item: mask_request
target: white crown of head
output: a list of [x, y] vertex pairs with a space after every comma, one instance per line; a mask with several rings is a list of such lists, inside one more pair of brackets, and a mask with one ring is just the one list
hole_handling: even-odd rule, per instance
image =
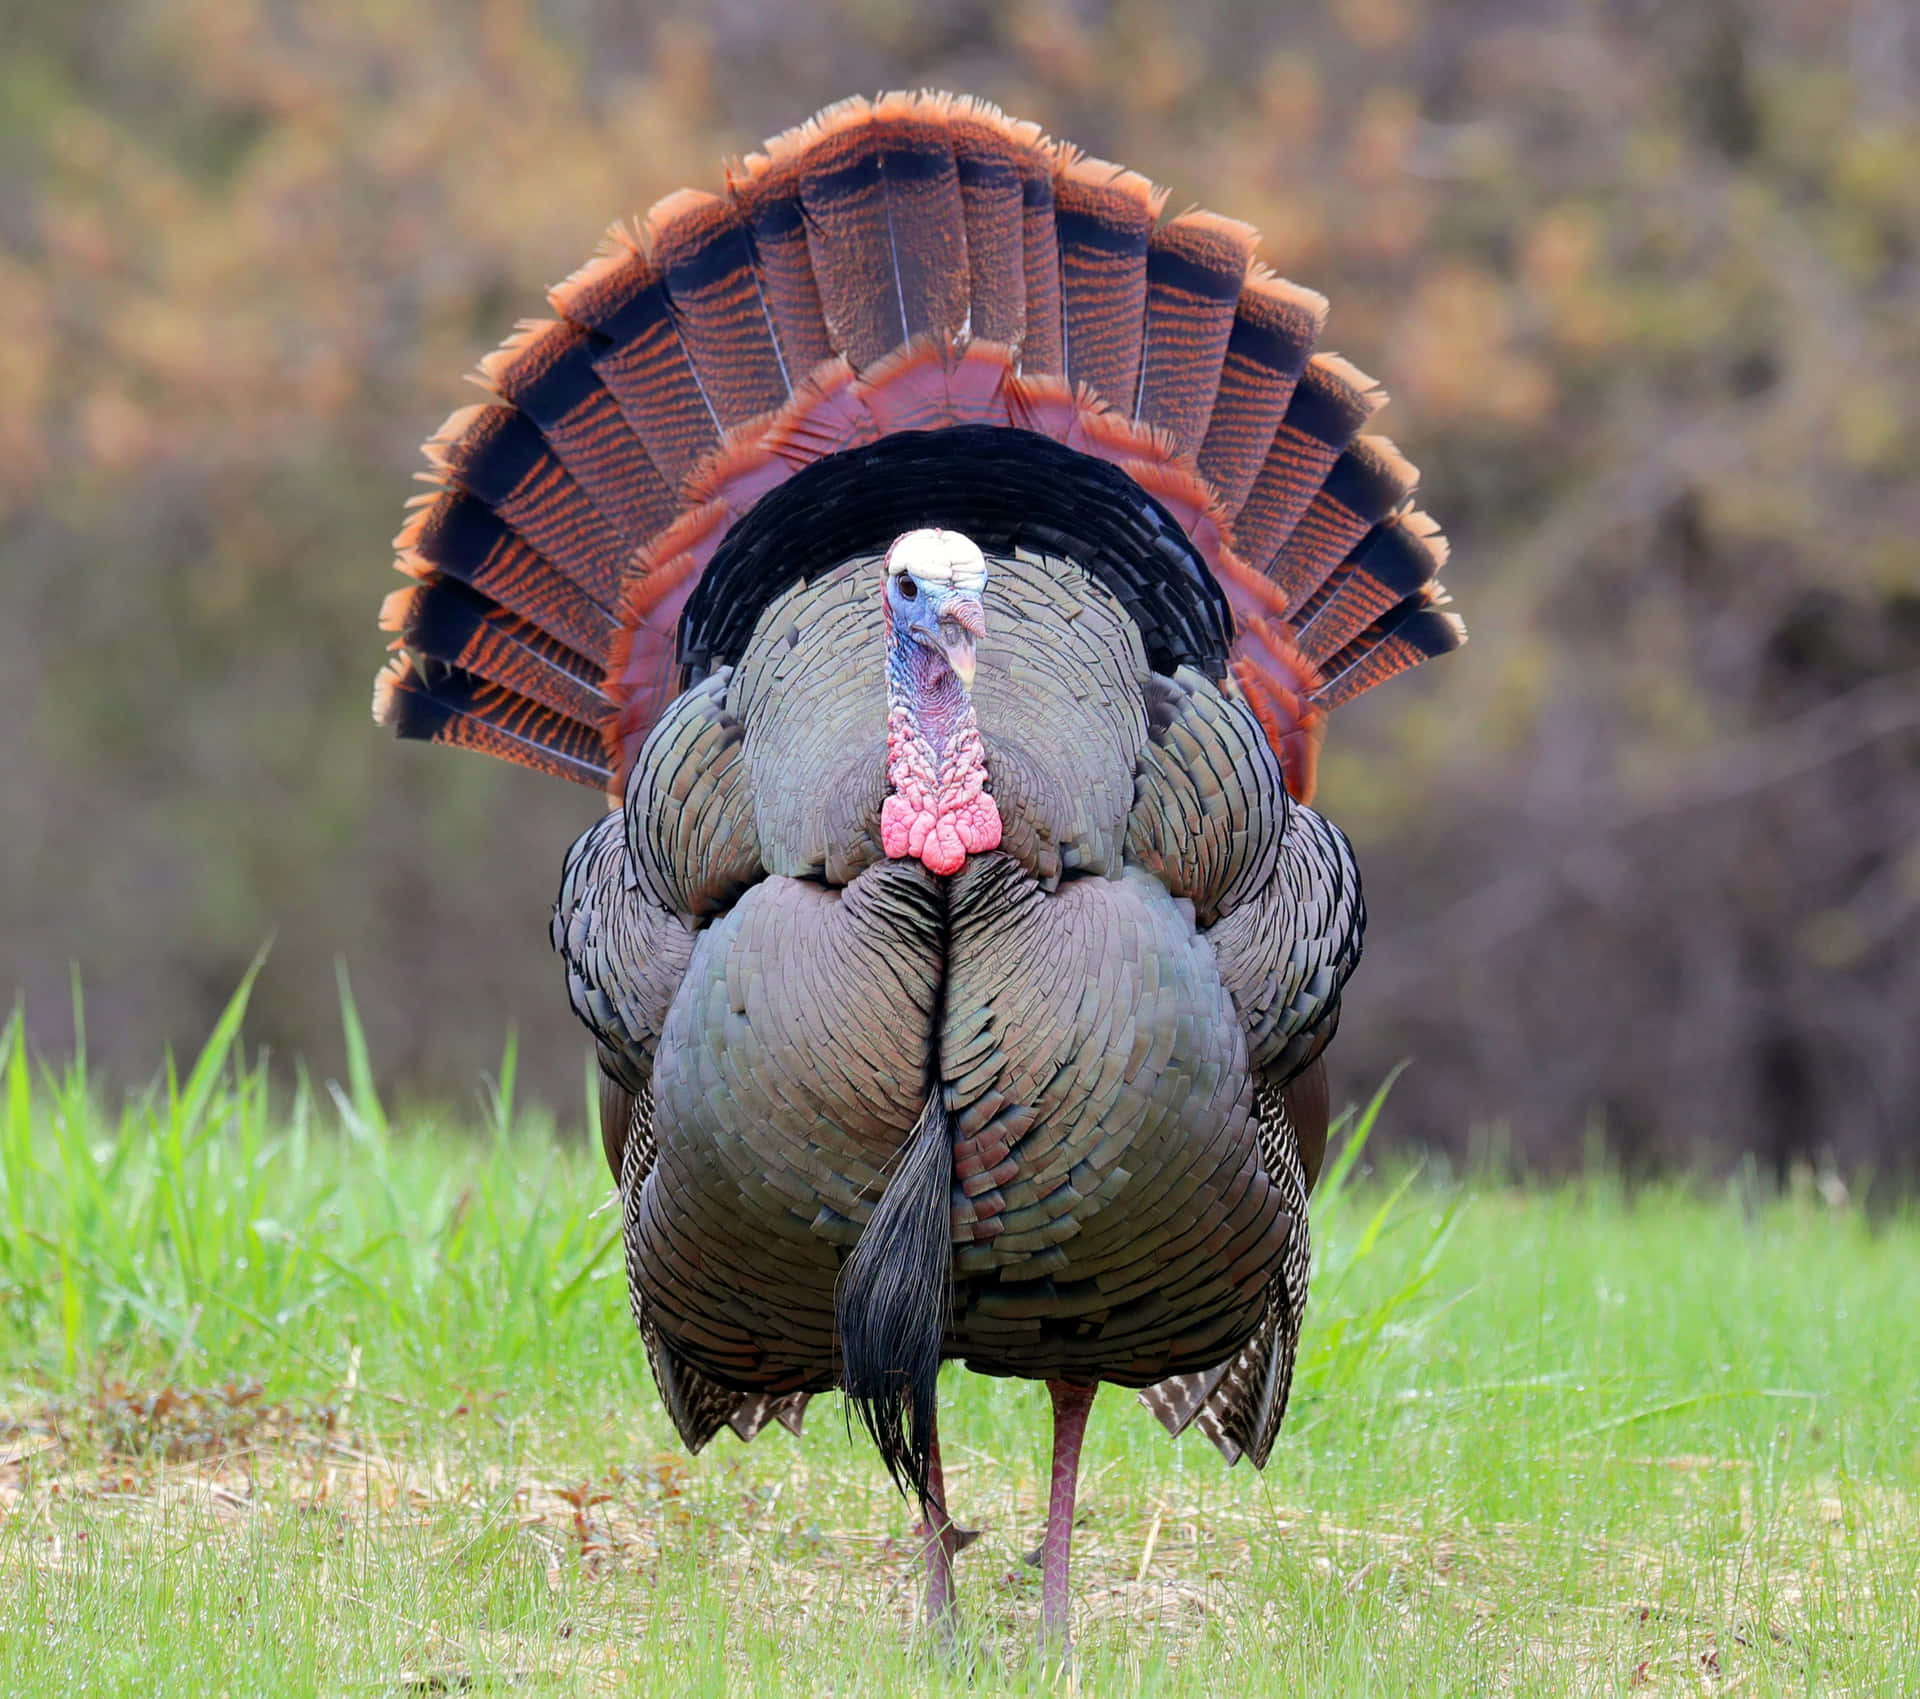
[[988, 575], [985, 558], [979, 546], [961, 532], [923, 527], [903, 534], [889, 548], [886, 559], [887, 573], [908, 573], [921, 582], [943, 585], [978, 596], [983, 593]]

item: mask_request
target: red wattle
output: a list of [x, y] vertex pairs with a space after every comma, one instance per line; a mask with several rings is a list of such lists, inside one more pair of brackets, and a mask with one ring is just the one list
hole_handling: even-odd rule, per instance
[[957, 738], [936, 771], [932, 749], [918, 732], [910, 714], [899, 709], [889, 717], [889, 776], [894, 789], [883, 801], [881, 820], [882, 846], [889, 858], [918, 858], [934, 874], [947, 875], [959, 871], [968, 856], [997, 848], [1002, 838], [1002, 823], [995, 799], [984, 791], [986, 772], [977, 731], [970, 727]]

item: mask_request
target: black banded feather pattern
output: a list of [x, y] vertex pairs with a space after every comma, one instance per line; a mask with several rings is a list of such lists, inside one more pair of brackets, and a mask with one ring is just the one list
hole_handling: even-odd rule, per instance
[[1429, 596], [1448, 555], [1446, 542], [1429, 516], [1412, 511], [1392, 516], [1371, 528], [1346, 560], [1299, 609], [1295, 629], [1302, 654], [1312, 665], [1320, 666], [1374, 622], [1412, 598]]
[[966, 326], [969, 281], [964, 209], [953, 149], [937, 102], [895, 94], [875, 103], [846, 101], [769, 145], [776, 158], [783, 146], [803, 153], [800, 182], [809, 246], [831, 343], [861, 370], [919, 336], [957, 338]]
[[1134, 418], [1166, 432], [1180, 450], [1191, 454], [1201, 446], [1220, 386], [1223, 364], [1258, 235], [1251, 227], [1195, 208], [1153, 231], [1147, 253], [1144, 352]]
[[392, 592], [382, 610], [381, 627], [396, 634], [396, 644], [417, 656], [468, 672], [585, 724], [596, 727], [606, 718], [610, 705], [599, 684], [604, 671], [539, 628], [453, 579]]
[[1151, 236], [1166, 193], [1135, 172], [1064, 148], [1053, 181], [1053, 222], [1058, 246], [1064, 322], [1066, 375], [1132, 414], [1141, 366], [1148, 287], [1147, 260]]
[[789, 151], [777, 161], [765, 154], [751, 154], [728, 173], [728, 191], [752, 240], [761, 292], [771, 320], [784, 372], [791, 389], [833, 355], [812, 262], [800, 192], [800, 160]]
[[969, 277], [968, 328], [972, 338], [1017, 349], [1025, 341], [1027, 296], [1024, 170], [1038, 153], [1038, 132], [1027, 135], [991, 106], [965, 100], [951, 103], [949, 130], [963, 212]]
[[1325, 298], [1271, 274], [1256, 262], [1248, 271], [1235, 307], [1214, 405], [1197, 459], [1200, 472], [1213, 484], [1228, 512], [1239, 514], [1273, 446], [1275, 434], [1324, 324], [1328, 308]]
[[1267, 573], [1339, 456], [1385, 402], [1385, 395], [1371, 379], [1340, 357], [1318, 353], [1309, 360], [1293, 392], [1262, 467], [1235, 518], [1235, 540], [1249, 564]]
[[1457, 649], [1467, 640], [1463, 622], [1443, 604], [1443, 598], [1428, 591], [1408, 596], [1333, 655], [1321, 667], [1322, 682], [1312, 697], [1317, 706], [1330, 710], [1422, 662]]
[[1301, 612], [1352, 549], [1377, 524], [1400, 511], [1418, 483], [1418, 472], [1385, 437], [1359, 437], [1334, 463], [1270, 565], [1267, 575], [1279, 586], [1287, 602], [1289, 620], [1297, 628]]
[[1020, 351], [1022, 370], [1034, 374], [1065, 373], [1065, 337], [1061, 261], [1055, 217], [1053, 150], [1034, 126], [1019, 126], [1024, 133], [1017, 148], [1022, 181], [1023, 247], [1025, 283], [1024, 333]]
[[701, 458], [719, 445], [721, 424], [687, 355], [662, 271], [644, 255], [636, 239], [620, 226], [613, 227], [596, 256], [550, 292], [549, 301], [559, 314], [596, 334], [594, 367], [669, 488], [676, 490]]
[[426, 446], [425, 454], [446, 483], [485, 505], [545, 560], [602, 607], [618, 606], [628, 549], [572, 479], [531, 420], [516, 407], [480, 405], [455, 412]]
[[592, 334], [572, 322], [524, 321], [512, 338], [482, 361], [478, 380], [534, 423], [568, 472], [630, 549], [670, 521], [676, 509], [674, 492], [657, 471], [594, 368]]
[[392, 725], [404, 737], [468, 748], [595, 787], [605, 786], [612, 769], [600, 731], [463, 670], [427, 663], [425, 672], [398, 655], [376, 679], [373, 714], [380, 723]]
[[683, 189], [650, 209], [642, 229], [642, 241], [663, 279], [680, 341], [707, 404], [722, 432], [754, 420], [785, 402], [791, 388], [743, 214], [729, 200]]
[[455, 580], [525, 620], [588, 659], [604, 664], [617, 630], [614, 614], [516, 534], [484, 503], [459, 491], [425, 499], [395, 540], [400, 570], [430, 586], [443, 578]]

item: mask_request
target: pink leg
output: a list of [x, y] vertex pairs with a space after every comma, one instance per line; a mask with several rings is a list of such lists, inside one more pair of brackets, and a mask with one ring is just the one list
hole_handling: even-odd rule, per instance
[[954, 1556], [978, 1537], [976, 1531], [959, 1528], [947, 1513], [943, 1475], [936, 1424], [929, 1476], [931, 1503], [914, 1533], [924, 1540], [927, 1575], [925, 1622], [949, 1636], [955, 1624], [956, 1608], [951, 1564]]
[[1044, 1641], [1064, 1651], [1068, 1640], [1070, 1550], [1077, 1484], [1077, 1469], [1087, 1420], [1098, 1386], [1080, 1386], [1060, 1381], [1047, 1382], [1054, 1413], [1054, 1438], [1048, 1524], [1041, 1551], [1043, 1578], [1042, 1623]]

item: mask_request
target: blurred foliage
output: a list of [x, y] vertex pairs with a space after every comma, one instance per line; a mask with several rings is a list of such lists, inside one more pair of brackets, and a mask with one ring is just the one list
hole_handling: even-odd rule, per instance
[[203, 1035], [264, 936], [278, 937], [253, 1005], [255, 1035], [326, 1061], [336, 956], [352, 962], [381, 1071], [424, 1090], [465, 1089], [518, 1021], [529, 1089], [577, 1103], [582, 1053], [543, 940], [559, 854], [595, 800], [476, 758], [389, 743], [365, 719], [384, 560], [421, 437], [470, 394], [458, 378], [592, 248], [601, 229], [845, 92], [925, 84], [972, 90], [1266, 231], [1265, 258], [1334, 298], [1330, 339], [1394, 391], [1386, 426], [1422, 461], [1474, 646], [1338, 717], [1322, 797], [1359, 842], [1376, 925], [1335, 1058], [1347, 1082], [1411, 1054], [1396, 1122], [1435, 1144], [1483, 1139], [1542, 1163], [1608, 1136], [1631, 1163], [1736, 1152], [1909, 1166], [1920, 1083], [1920, 479], [1920, 31], [1903, 0], [1634, 0], [1521, 8], [1496, 0], [1340, 0], [1322, 9], [1225, 0], [840, 0], [384, 4], [384, 0], [0, 1], [0, 787], [0, 954], [41, 1044], [60, 1048], [70, 962], [87, 981], [95, 1058], [143, 1076], [160, 1044]]

